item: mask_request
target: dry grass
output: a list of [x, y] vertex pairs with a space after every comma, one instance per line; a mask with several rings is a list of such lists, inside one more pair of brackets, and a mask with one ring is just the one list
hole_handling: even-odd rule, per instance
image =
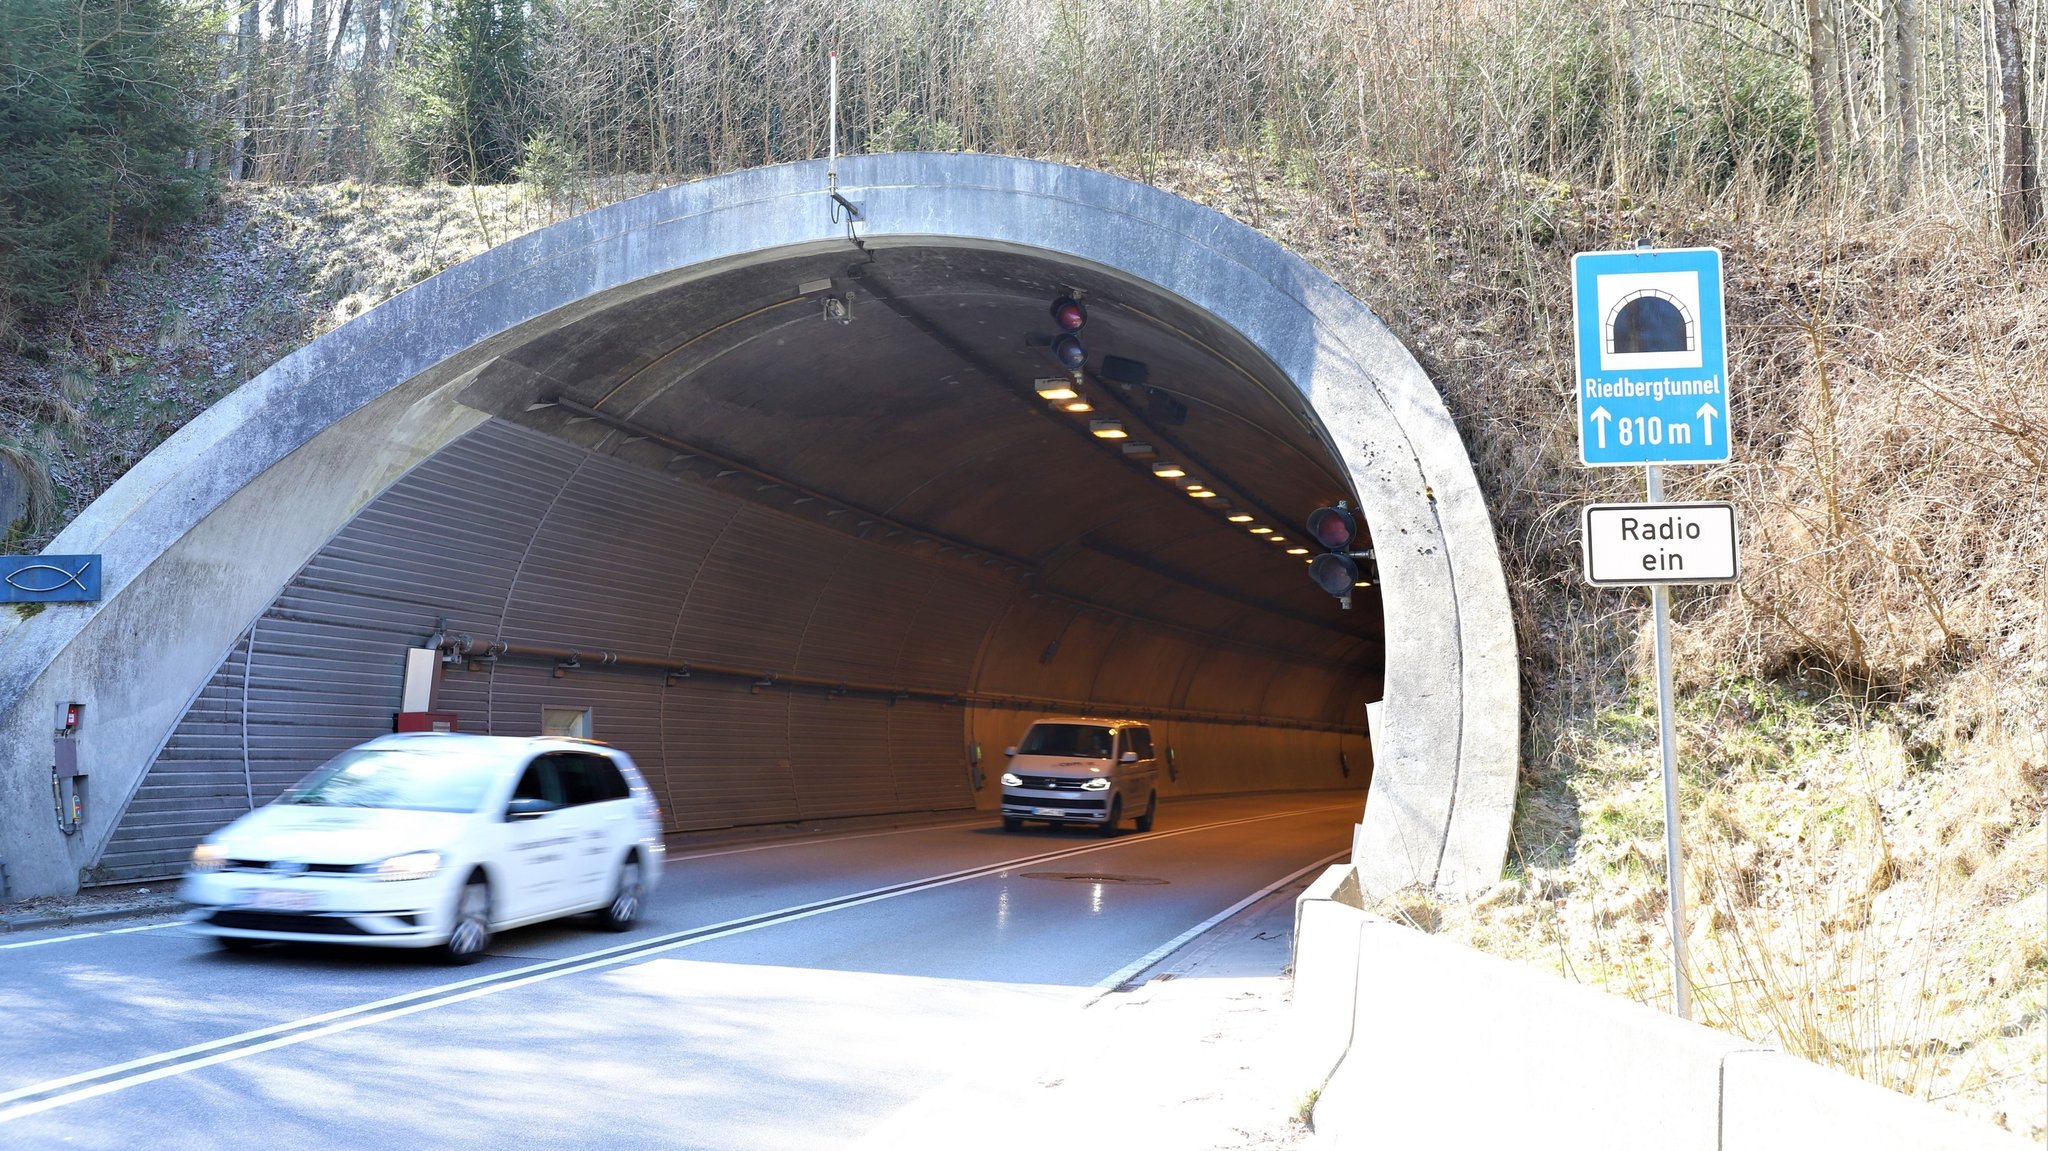
[[2011, 266], [1960, 221], [1925, 215], [1851, 223], [1852, 213], [1744, 211], [1730, 201], [1653, 206], [1531, 178], [1447, 178], [1326, 161], [1320, 182], [1249, 156], [1161, 167], [1156, 181], [1255, 223], [1320, 264], [1372, 305], [1428, 367], [1466, 435], [1502, 540], [1525, 660], [1524, 783], [1508, 880], [1468, 907], [1409, 897], [1395, 910], [1409, 922], [1657, 1006], [1670, 1003], [1662, 812], [1645, 596], [1582, 586], [1574, 530], [1580, 502], [1642, 496], [1633, 473], [1579, 468], [1571, 416], [1567, 261], [1573, 252], [1656, 244], [1720, 246], [1728, 272], [1736, 453], [1730, 465], [1666, 471], [1670, 498], [1732, 499], [1743, 527], [1743, 581], [1732, 590], [1682, 589], [1678, 597], [1679, 749], [1697, 1018], [2041, 1139], [2048, 1134], [2048, 997], [2048, 743], [2041, 714], [2048, 701], [2047, 426], [2035, 412], [2048, 363], [2048, 313], [2039, 265]]

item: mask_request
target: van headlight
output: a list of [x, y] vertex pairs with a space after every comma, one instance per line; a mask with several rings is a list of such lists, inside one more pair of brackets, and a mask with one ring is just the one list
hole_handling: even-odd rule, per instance
[[1006, 771], [1002, 775], [1000, 779], [1001, 784], [1006, 787], [1018, 787], [1022, 786], [1022, 779], [1014, 773]]
[[1095, 777], [1087, 780], [1081, 786], [1082, 790], [1099, 792], [1110, 789], [1112, 783], [1108, 778], [1100, 777]]
[[217, 844], [209, 842], [202, 842], [193, 849], [190, 864], [191, 870], [195, 872], [217, 872], [224, 868], [227, 857], [225, 848]]
[[367, 865], [359, 870], [369, 872], [378, 881], [395, 881], [428, 878], [438, 873], [444, 860], [440, 852], [422, 851], [395, 856], [373, 865]]

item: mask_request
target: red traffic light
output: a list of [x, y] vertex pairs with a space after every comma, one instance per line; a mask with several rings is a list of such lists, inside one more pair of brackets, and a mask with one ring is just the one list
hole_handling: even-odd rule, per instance
[[1311, 537], [1324, 547], [1332, 551], [1343, 551], [1349, 548], [1356, 537], [1356, 521], [1349, 511], [1340, 506], [1316, 508], [1308, 518], [1306, 526]]
[[1349, 555], [1339, 552], [1326, 552], [1313, 557], [1309, 564], [1311, 577], [1322, 590], [1333, 596], [1344, 597], [1350, 595], [1354, 587], [1360, 580], [1359, 567]]
[[1063, 367], [1070, 371], [1079, 370], [1086, 361], [1086, 350], [1078, 338], [1070, 334], [1059, 336], [1052, 346], [1053, 355]]
[[1053, 319], [1061, 330], [1069, 333], [1079, 331], [1086, 323], [1086, 311], [1079, 301], [1067, 296], [1062, 296], [1051, 303], [1050, 311]]

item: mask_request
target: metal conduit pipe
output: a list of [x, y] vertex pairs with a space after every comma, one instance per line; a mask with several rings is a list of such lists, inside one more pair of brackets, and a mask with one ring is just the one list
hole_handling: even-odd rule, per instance
[[[493, 640], [479, 647], [466, 637], [436, 638], [445, 663], [507, 659], [551, 661], [563, 672], [583, 668], [585, 658], [597, 661], [596, 665], [649, 670], [684, 679], [699, 675], [752, 682], [757, 687], [786, 687], [820, 689], [832, 695], [854, 695], [895, 700], [913, 699], [957, 706], [976, 706], [1009, 710], [1063, 711], [1085, 713], [1097, 706], [1086, 701], [971, 691], [953, 692], [918, 689], [619, 653], [599, 649], [587, 650]], [[1246, 714], [1118, 704], [1114, 709], [1120, 717], [1363, 735], [1365, 727]]]

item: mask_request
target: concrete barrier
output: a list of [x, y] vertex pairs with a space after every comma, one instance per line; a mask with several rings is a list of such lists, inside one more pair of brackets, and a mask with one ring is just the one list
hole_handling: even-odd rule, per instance
[[[2013, 1150], [2029, 1145], [2021, 1138], [1759, 1045], [1370, 915], [1344, 901], [1345, 878], [1328, 873], [1297, 902], [1296, 1001], [1304, 1052], [1332, 1050], [1331, 1020], [1349, 1014], [1350, 1035], [1312, 1110], [1317, 1147], [1514, 1147], [1519, 1151], [1544, 1148], [1721, 1151], [1855, 1146], [1860, 1151]], [[1355, 956], [1349, 1005], [1330, 969]]]

